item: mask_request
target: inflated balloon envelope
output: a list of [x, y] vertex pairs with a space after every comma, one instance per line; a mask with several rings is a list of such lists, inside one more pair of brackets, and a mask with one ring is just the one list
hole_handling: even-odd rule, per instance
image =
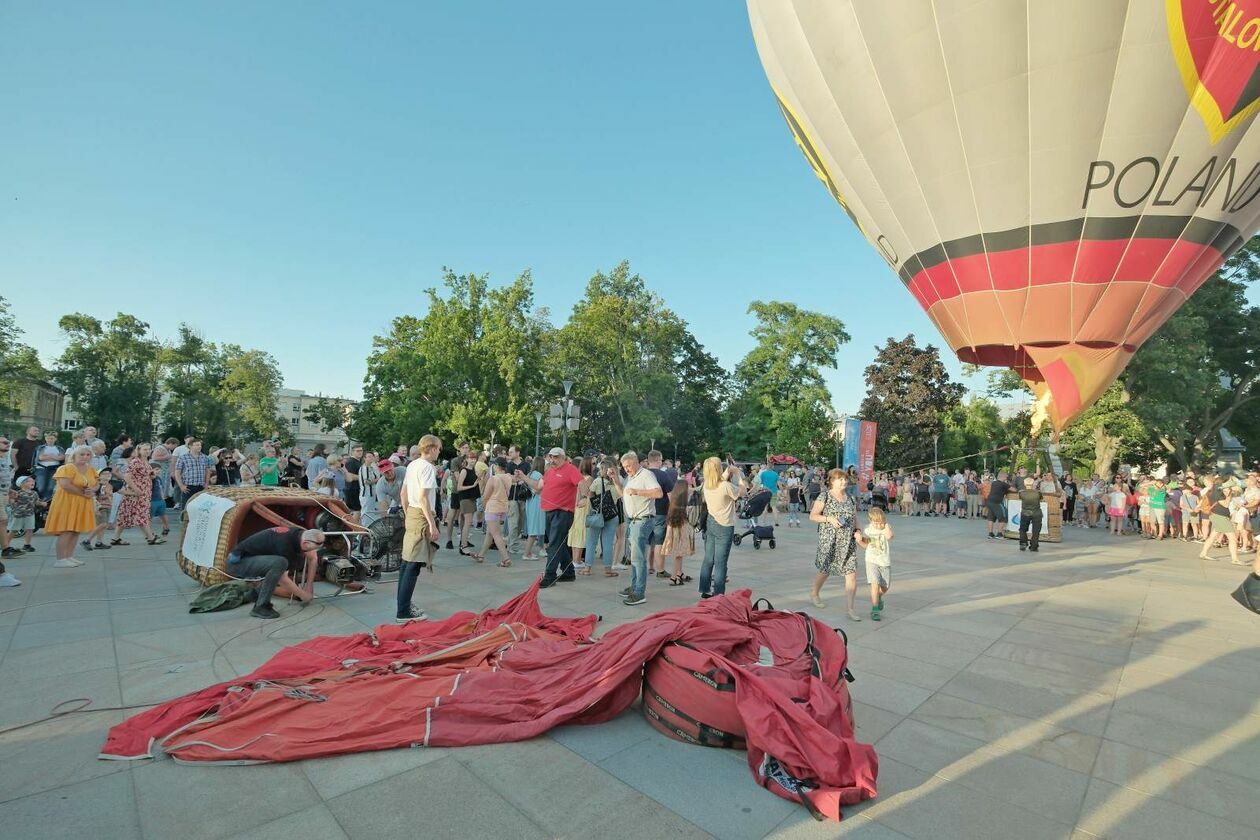
[[1058, 0], [1027, 3], [989, 0], [748, 0], [753, 36], [781, 111], [817, 177], [917, 299], [961, 361], [1013, 368], [1033, 388], [1042, 414], [1060, 431], [1090, 406], [1123, 370], [1134, 353], [1260, 225], [1260, 137], [1252, 126], [1260, 100], [1260, 0]]

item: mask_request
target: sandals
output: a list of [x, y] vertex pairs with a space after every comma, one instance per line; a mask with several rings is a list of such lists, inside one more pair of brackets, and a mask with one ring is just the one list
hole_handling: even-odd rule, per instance
[[84, 540], [80, 543], [86, 551], [93, 551], [94, 549], [92, 544], [90, 540]]
[[656, 573], [656, 578], [667, 578], [671, 577], [666, 571], [662, 569]]
[[111, 539], [109, 543], [110, 546], [129, 546], [130, 543], [120, 539]]
[[501, 568], [508, 568], [512, 566], [512, 562], [509, 558], [501, 561], [496, 565]]
[[576, 571], [576, 574], [588, 576], [591, 575], [591, 570], [588, 566], [584, 568], [581, 568]]
[[168, 528], [164, 528], [161, 533], [162, 536], [166, 536], [170, 534], [170, 529]]
[[94, 544], [94, 548], [100, 550], [107, 550], [111, 548], [109, 544], [99, 541]]
[[610, 568], [605, 568], [604, 573], [604, 577], [618, 577], [620, 573]]
[[147, 544], [152, 546], [164, 544], [166, 543], [166, 540], [160, 537], [156, 536], [154, 538], [146, 541]]
[[682, 575], [675, 575], [670, 577], [669, 582], [669, 586], [680, 586], [685, 584], [685, 581]]

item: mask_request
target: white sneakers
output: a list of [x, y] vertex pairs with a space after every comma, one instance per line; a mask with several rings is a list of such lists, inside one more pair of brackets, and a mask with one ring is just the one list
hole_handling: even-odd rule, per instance
[[84, 565], [84, 562], [76, 559], [63, 558], [55, 561], [53, 565], [56, 568], [74, 568]]
[[7, 572], [0, 574], [0, 587], [15, 587], [21, 585], [21, 581], [16, 578], [12, 573]]

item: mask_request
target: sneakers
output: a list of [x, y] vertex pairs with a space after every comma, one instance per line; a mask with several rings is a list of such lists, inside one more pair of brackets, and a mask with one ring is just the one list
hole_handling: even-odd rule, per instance
[[555, 585], [557, 580], [556, 578], [551, 578], [543, 577], [540, 581], [539, 585], [540, 589], [545, 588], [549, 588]]
[[277, 619], [281, 617], [279, 613], [274, 608], [270, 603], [266, 604], [258, 604], [250, 611], [250, 616], [261, 619]]
[[24, 545], [21, 550], [24, 552], [34, 552], [35, 550], [34, 545]]
[[21, 582], [11, 573], [5, 572], [0, 574], [0, 588], [21, 586]]
[[454, 548], [453, 541], [449, 540], [447, 540], [445, 546], [446, 549], [450, 550]]
[[822, 601], [819, 595], [811, 593], [809, 597], [810, 602], [816, 607], [821, 608], [825, 607], [825, 602]]
[[399, 624], [404, 624], [411, 621], [427, 619], [427, 614], [412, 603], [409, 607], [406, 615], [396, 617], [395, 622]]
[[561, 575], [556, 578], [556, 582], [572, 582], [576, 581], [576, 573], [572, 570], [565, 574]]
[[629, 586], [621, 590], [617, 593], [624, 598], [629, 596], [632, 592], [632, 587]]
[[645, 595], [641, 593], [638, 594], [632, 593], [623, 599], [623, 604], [632, 606], [644, 604], [646, 601]]
[[18, 557], [22, 556], [22, 550], [10, 546], [0, 551], [0, 557], [9, 558]]
[[53, 565], [56, 568], [75, 568], [83, 565], [83, 561], [67, 558], [63, 558], [55, 561]]

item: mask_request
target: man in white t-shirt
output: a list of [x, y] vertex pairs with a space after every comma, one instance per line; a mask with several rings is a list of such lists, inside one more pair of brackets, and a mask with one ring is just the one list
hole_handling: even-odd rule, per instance
[[624, 605], [638, 605], [644, 603], [647, 577], [647, 562], [648, 540], [652, 533], [655, 519], [655, 505], [654, 500], [664, 495], [655, 475], [649, 470], [641, 467], [637, 453], [629, 452], [622, 456], [621, 463], [628, 477], [623, 486], [623, 502], [627, 523], [627, 540], [630, 544], [632, 561], [631, 584], [625, 594]]
[[434, 541], [438, 534], [436, 515], [437, 474], [435, 465], [440, 454], [441, 440], [433, 435], [425, 435], [418, 443], [419, 457], [410, 464], [403, 482], [401, 502], [405, 512], [405, 535], [403, 541], [400, 572], [397, 586], [396, 621], [402, 623], [427, 618], [426, 614], [411, 602], [421, 566], [433, 569]]

